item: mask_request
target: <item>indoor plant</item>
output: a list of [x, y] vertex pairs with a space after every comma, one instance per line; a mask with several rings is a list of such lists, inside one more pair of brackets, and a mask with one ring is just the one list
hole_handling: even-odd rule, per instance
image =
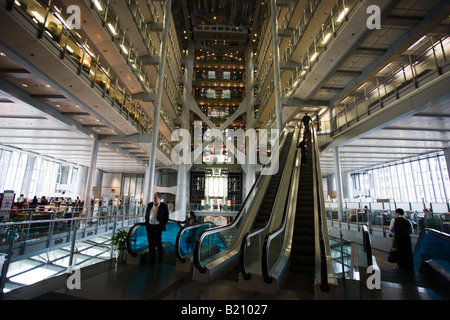
[[111, 241], [111, 243], [114, 249], [119, 252], [118, 259], [119, 262], [124, 262], [126, 259], [126, 244], [127, 234], [128, 234], [124, 229], [120, 229], [112, 236]]

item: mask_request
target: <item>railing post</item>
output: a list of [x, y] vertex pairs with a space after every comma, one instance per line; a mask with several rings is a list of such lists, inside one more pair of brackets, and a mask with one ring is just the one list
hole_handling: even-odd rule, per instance
[[8, 249], [8, 253], [6, 257], [6, 260], [3, 265], [1, 272], [0, 293], [0, 297], [3, 293], [3, 290], [6, 282], [6, 278], [13, 251], [13, 247], [14, 239], [16, 238], [17, 230], [18, 229], [14, 229], [9, 231], [9, 235], [10, 243]]
[[73, 264], [73, 258], [75, 246], [76, 238], [77, 222], [74, 220], [72, 220], [72, 224], [71, 229], [73, 233], [72, 236], [71, 248], [70, 253], [68, 266], [71, 267]]

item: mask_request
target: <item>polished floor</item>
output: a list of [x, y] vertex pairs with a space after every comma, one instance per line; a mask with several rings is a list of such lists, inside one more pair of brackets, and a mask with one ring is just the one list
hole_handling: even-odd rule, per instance
[[[108, 260], [82, 268], [80, 272], [80, 289], [68, 289], [67, 282], [69, 275], [65, 274], [42, 281], [35, 284], [14, 290], [2, 295], [0, 300], [116, 300], [203, 301], [209, 300], [222, 301], [310, 301], [316, 299], [311, 279], [288, 277], [277, 295], [264, 294], [238, 288], [238, 276], [239, 270], [235, 268], [208, 284], [193, 281], [191, 272], [176, 271], [175, 258], [173, 254], [164, 258], [163, 262], [150, 265], [129, 259], [126, 263], [118, 263], [114, 260]], [[370, 289], [361, 281], [345, 279], [338, 279], [338, 294], [334, 300], [450, 300], [450, 292], [444, 289], [420, 273], [412, 273], [396, 270], [393, 264], [387, 262], [387, 252], [390, 246], [391, 239], [375, 232], [371, 236], [373, 255], [381, 271], [381, 289]], [[330, 227], [330, 234], [337, 233], [344, 229], [334, 229]], [[347, 237], [351, 239], [351, 233], [346, 233]], [[416, 235], [413, 235], [413, 244], [416, 240]], [[352, 234], [359, 235], [358, 231]]]
[[[169, 255], [163, 262], [151, 265], [141, 264], [118, 263], [113, 259], [81, 270], [81, 289], [68, 289], [67, 284], [68, 274], [22, 289], [15, 290], [1, 298], [5, 300], [149, 300], [174, 300], [185, 301], [212, 300], [241, 301], [298, 300], [314, 300], [314, 293], [312, 288], [297, 290], [295, 284], [305, 279], [290, 279], [282, 287], [278, 295], [264, 294], [238, 288], [238, 271], [234, 269], [208, 284], [193, 281], [190, 272], [176, 271], [174, 257]], [[385, 262], [386, 252], [374, 249], [374, 254], [381, 269], [381, 290], [370, 290], [358, 281], [350, 280], [339, 280], [339, 300], [435, 300], [450, 299], [449, 292], [440, 292], [429, 288], [429, 280], [414, 273], [410, 274], [399, 273], [392, 265]]]

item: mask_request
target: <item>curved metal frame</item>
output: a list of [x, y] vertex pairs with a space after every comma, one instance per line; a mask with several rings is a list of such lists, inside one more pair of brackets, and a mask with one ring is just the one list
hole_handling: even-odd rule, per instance
[[[177, 260], [181, 263], [185, 263], [187, 261], [184, 257], [181, 252], [180, 246], [180, 242], [182, 234], [188, 230], [202, 227], [206, 225], [212, 225], [212, 229], [218, 227], [212, 222], [204, 222], [202, 223], [193, 225], [185, 226], [178, 232], [175, 244], [175, 252]], [[222, 240], [226, 243], [227, 243], [225, 239], [222, 236]]]

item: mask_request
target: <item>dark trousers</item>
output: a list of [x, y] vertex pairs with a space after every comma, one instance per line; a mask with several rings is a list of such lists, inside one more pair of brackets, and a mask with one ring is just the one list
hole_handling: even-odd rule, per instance
[[160, 260], [162, 259], [163, 253], [163, 249], [161, 237], [162, 235], [162, 227], [159, 225], [154, 225], [148, 224], [150, 225], [146, 225], [147, 232], [147, 236], [149, 247], [150, 261], [153, 262], [155, 261], [155, 257], [156, 249], [158, 250], [158, 255]]

